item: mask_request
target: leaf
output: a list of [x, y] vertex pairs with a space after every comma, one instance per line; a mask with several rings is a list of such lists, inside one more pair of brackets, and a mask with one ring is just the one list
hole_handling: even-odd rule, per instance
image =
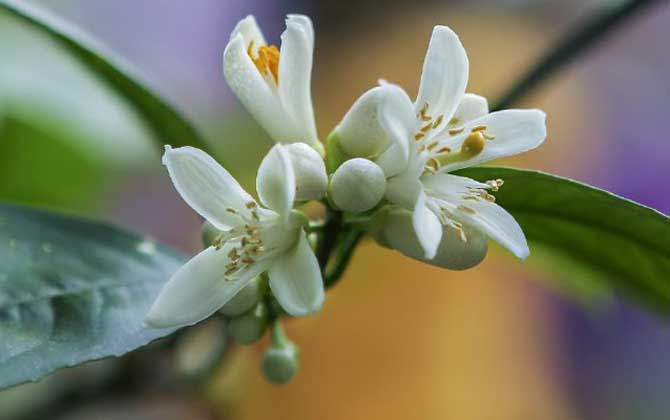
[[42, 211], [7, 205], [0, 206], [0, 389], [28, 381], [34, 381], [57, 369], [109, 356], [119, 356], [173, 331], [145, 329], [142, 324], [144, 316], [163, 285], [184, 261], [183, 256], [162, 245], [103, 224]]
[[606, 287], [638, 302], [653, 310], [667, 315], [670, 311], [670, 219], [662, 213], [611, 193], [573, 180], [535, 171], [496, 167], [476, 167], [458, 171], [459, 175], [470, 177], [481, 181], [500, 178], [506, 182], [496, 195], [497, 202], [512, 214], [521, 225], [529, 241], [532, 259], [534, 245], [545, 255], [554, 254], [568, 275], [582, 275], [581, 279], [569, 279], [574, 283], [578, 281], [590, 290]]
[[49, 36], [61, 45], [127, 101], [144, 120], [155, 135], [160, 144], [170, 144], [176, 147], [188, 145], [206, 149], [206, 143], [188, 120], [143, 82], [136, 71], [127, 63], [99, 43], [68, 23], [36, 6], [12, 0], [0, 0], [0, 9], [31, 25], [36, 29]]

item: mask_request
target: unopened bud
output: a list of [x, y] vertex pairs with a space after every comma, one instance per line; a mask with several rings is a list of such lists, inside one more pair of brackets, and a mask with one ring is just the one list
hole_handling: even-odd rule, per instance
[[343, 163], [335, 172], [332, 177], [329, 190], [331, 199], [337, 207], [345, 211], [360, 212], [368, 210], [375, 206], [380, 202], [384, 195], [386, 187], [386, 180], [383, 170], [376, 164], [369, 160], [361, 158], [354, 158]]
[[259, 302], [253, 309], [231, 319], [227, 326], [228, 333], [237, 343], [245, 345], [254, 343], [261, 338], [267, 326], [267, 309], [263, 302]]
[[293, 143], [285, 145], [293, 167], [296, 183], [296, 194], [295, 199], [299, 201], [316, 200], [320, 199], [325, 195], [328, 182], [324, 160], [315, 149], [303, 143]]
[[274, 322], [272, 334], [272, 343], [265, 353], [261, 363], [261, 370], [265, 377], [271, 382], [277, 384], [283, 384], [287, 383], [294, 377], [298, 370], [299, 366], [299, 352], [296, 346], [284, 336], [284, 332], [278, 320]]
[[230, 300], [220, 309], [220, 312], [228, 316], [238, 316], [251, 309], [257, 304], [260, 298], [260, 289], [261, 279], [257, 277], [253, 279], [245, 286]]

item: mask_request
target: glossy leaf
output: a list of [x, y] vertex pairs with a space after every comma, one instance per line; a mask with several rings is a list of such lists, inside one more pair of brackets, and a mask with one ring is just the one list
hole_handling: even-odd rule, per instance
[[144, 317], [163, 284], [184, 261], [184, 257], [168, 248], [145, 238], [127, 233], [103, 224], [37, 210], [0, 204], [0, 389], [27, 381], [38, 379], [57, 369], [109, 356], [119, 356], [173, 331], [145, 329], [142, 324]]
[[170, 144], [174, 146], [190, 145], [206, 149], [205, 142], [188, 120], [162, 98], [143, 81], [136, 70], [126, 62], [72, 25], [36, 6], [22, 2], [11, 0], [0, 0], [0, 13], [8, 13], [18, 19], [31, 25], [37, 30], [49, 36], [69, 52], [120, 95], [143, 119], [154, 134], [159, 144]]
[[656, 311], [666, 314], [670, 312], [670, 219], [660, 212], [600, 189], [572, 180], [540, 172], [500, 167], [476, 167], [458, 171], [459, 175], [467, 176], [481, 181], [500, 178], [506, 183], [495, 195], [499, 204], [512, 213], [522, 227], [530, 243], [532, 262], [534, 245], [544, 257], [555, 257], [552, 273], [558, 268], [558, 275], [573, 276], [569, 280], [574, 288], [577, 283], [590, 292], [609, 289], [626, 298], [630, 298]]

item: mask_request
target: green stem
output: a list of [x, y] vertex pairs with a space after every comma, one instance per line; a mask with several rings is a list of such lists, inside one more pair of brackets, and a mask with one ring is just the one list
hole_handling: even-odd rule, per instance
[[317, 245], [317, 259], [321, 268], [322, 272], [325, 271], [326, 266], [335, 247], [337, 239], [342, 227], [342, 213], [333, 210], [329, 207], [327, 207], [326, 223], [319, 237]]
[[492, 111], [507, 108], [527, 94], [549, 77], [568, 64], [580, 54], [599, 41], [628, 19], [632, 18], [635, 14], [643, 10], [645, 6], [661, 2], [657, 0], [633, 0], [623, 2], [619, 6], [610, 8], [590, 18], [574, 31], [570, 31], [556, 43], [556, 45], [552, 48], [511, 87], [492, 108]]
[[342, 240], [339, 248], [335, 266], [324, 276], [324, 284], [326, 288], [331, 287], [337, 283], [345, 271], [353, 255], [355, 248], [364, 236], [365, 232], [358, 230], [351, 230], [347, 232]]

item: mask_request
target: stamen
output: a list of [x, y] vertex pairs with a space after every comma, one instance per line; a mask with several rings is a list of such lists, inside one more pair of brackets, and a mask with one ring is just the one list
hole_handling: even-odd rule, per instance
[[443, 115], [439, 115], [435, 121], [433, 123], [432, 128], [434, 129], [438, 127], [443, 121], [444, 117]]
[[457, 208], [460, 210], [466, 213], [473, 214], [477, 213], [476, 212], [475, 210], [470, 207], [463, 205], [461, 205]]
[[247, 53], [261, 74], [266, 75], [270, 74], [277, 85], [278, 83], [279, 49], [274, 45], [265, 46], [260, 46], [254, 55], [254, 41], [251, 41], [247, 49]]
[[425, 134], [421, 132], [419, 133], [417, 133], [414, 137], [414, 139], [418, 141], [419, 140], [421, 140], [424, 136], [425, 138]]
[[466, 129], [462, 127], [460, 128], [453, 128], [448, 130], [448, 134], [452, 136], [457, 135], [461, 133]]

